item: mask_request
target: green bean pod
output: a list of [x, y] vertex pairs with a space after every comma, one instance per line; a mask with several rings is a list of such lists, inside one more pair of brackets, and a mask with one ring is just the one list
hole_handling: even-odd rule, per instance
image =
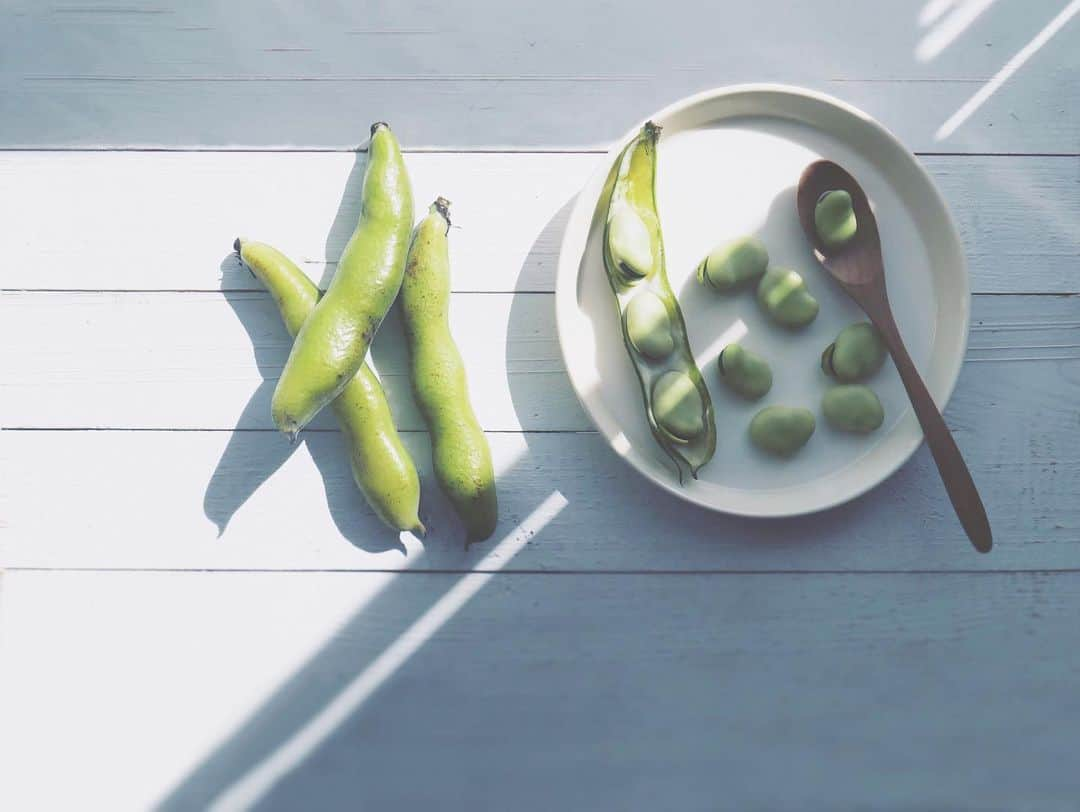
[[467, 542], [481, 541], [491, 536], [497, 524], [497, 500], [492, 460], [488, 443], [470, 404], [463, 362], [449, 330], [450, 273], [447, 236], [450, 225], [447, 200], [438, 198], [415, 229], [409, 249], [401, 295], [403, 321], [410, 359], [410, 376], [415, 397], [431, 433], [433, 465], [437, 479], [465, 526]]
[[[369, 504], [382, 521], [394, 529], [411, 531], [423, 535], [425, 529], [418, 516], [420, 484], [415, 466], [394, 425], [390, 408], [380, 383], [365, 362], [330, 405], [345, 436], [354, 480]], [[292, 261], [271, 246], [238, 238], [234, 245], [244, 264], [272, 295], [290, 335], [295, 336], [316, 306], [319, 296], [319, 289]]]
[[397, 140], [384, 122], [374, 123], [361, 193], [361, 212], [357, 226], [344, 250], [330, 286], [300, 330], [272, 397], [272, 416], [279, 429], [293, 437], [351, 381], [363, 363], [372, 339], [399, 291], [414, 212], [411, 187]]
[[655, 199], [656, 150], [660, 127], [649, 121], [617, 158], [607, 178], [595, 216], [604, 218], [603, 253], [605, 270], [618, 307], [625, 346], [638, 377], [649, 425], [655, 440], [674, 463], [681, 483], [685, 467], [692, 477], [715, 454], [716, 432], [711, 398], [691, 350], [681, 309], [667, 277], [662, 234]]

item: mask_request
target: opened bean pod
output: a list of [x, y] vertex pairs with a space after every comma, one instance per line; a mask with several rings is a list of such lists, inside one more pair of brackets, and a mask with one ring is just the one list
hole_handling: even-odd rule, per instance
[[656, 150], [660, 127], [649, 121], [618, 157], [607, 178], [595, 215], [604, 219], [603, 247], [604, 267], [620, 313], [624, 342], [639, 380], [649, 426], [656, 441], [675, 464], [682, 482], [685, 468], [693, 478], [715, 451], [716, 433], [711, 399], [691, 351], [681, 310], [667, 278], [661, 229], [655, 201]]

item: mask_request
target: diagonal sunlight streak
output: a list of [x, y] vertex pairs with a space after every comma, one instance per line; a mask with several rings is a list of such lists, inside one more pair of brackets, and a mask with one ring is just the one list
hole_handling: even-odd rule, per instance
[[957, 7], [939, 24], [925, 35], [916, 47], [915, 54], [919, 62], [929, 62], [939, 55], [968, 28], [972, 25], [983, 12], [993, 4], [996, 0], [965, 0]]
[[738, 318], [726, 329], [701, 353], [696, 354], [696, 358], [707, 361], [717, 356], [728, 345], [737, 342], [747, 335], [749, 329], [743, 320]]
[[264, 760], [216, 797], [208, 808], [221, 812], [250, 808], [269, 792], [273, 786], [309, 756], [324, 742], [383, 685], [433, 636], [500, 570], [508, 564], [530, 539], [557, 516], [569, 502], [559, 491], [554, 491], [517, 526], [478, 562], [475, 570], [464, 575], [405, 631], [388, 646], [327, 705]]
[[935, 134], [935, 141], [942, 141], [949, 137], [989, 99], [1002, 85], [1080, 11], [1080, 0], [1072, 0], [1069, 4], [1054, 18], [1026, 45], [1019, 51], [980, 89], [945, 122], [940, 127]]
[[956, 0], [929, 0], [918, 14], [918, 22], [920, 26], [925, 27], [930, 25], [934, 22], [951, 7], [956, 4]]

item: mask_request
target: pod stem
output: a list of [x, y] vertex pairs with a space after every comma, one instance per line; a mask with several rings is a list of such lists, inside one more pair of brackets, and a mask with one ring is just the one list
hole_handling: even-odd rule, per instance
[[432, 208], [440, 214], [446, 222], [447, 226], [447, 234], [451, 225], [451, 221], [449, 213], [450, 201], [440, 195], [432, 204]]
[[243, 259], [242, 253], [241, 253], [243, 244], [245, 239], [241, 237], [237, 237], [233, 243], [233, 247], [239, 258], [242, 266], [253, 278], [258, 279], [258, 277], [252, 268]]

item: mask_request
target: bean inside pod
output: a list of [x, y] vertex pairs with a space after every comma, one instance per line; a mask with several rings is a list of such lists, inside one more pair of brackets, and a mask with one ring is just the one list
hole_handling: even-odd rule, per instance
[[627, 305], [624, 317], [626, 334], [633, 347], [644, 356], [655, 361], [662, 360], [671, 354], [675, 345], [670, 317], [666, 306], [661, 298], [649, 290], [643, 290], [633, 297]]
[[679, 371], [668, 371], [658, 378], [653, 387], [653, 414], [658, 425], [679, 442], [686, 442], [699, 436], [704, 432], [703, 403], [701, 395], [697, 387], [687, 374]]
[[608, 244], [612, 260], [614, 265], [627, 282], [631, 283], [644, 277], [651, 273], [654, 267], [653, 241], [648, 226], [640, 215], [628, 203], [624, 202], [613, 207], [608, 223]]

